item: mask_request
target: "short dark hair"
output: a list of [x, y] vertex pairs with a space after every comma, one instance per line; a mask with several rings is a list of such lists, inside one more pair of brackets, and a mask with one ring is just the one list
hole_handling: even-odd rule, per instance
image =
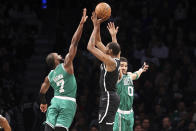
[[127, 58], [123, 57], [120, 57], [120, 62], [127, 62], [128, 64], [128, 62]]
[[52, 53], [48, 54], [48, 56], [46, 58], [46, 62], [50, 69], [54, 69], [55, 65], [55, 62], [53, 53]]
[[108, 48], [112, 50], [113, 55], [117, 56], [121, 50], [120, 47], [120, 45], [119, 44], [114, 42], [110, 42], [109, 44], [108, 42]]

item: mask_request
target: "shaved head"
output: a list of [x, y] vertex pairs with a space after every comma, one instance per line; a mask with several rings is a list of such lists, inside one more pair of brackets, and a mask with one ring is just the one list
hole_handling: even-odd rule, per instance
[[46, 58], [46, 62], [50, 69], [53, 69], [55, 66], [55, 62], [54, 53], [52, 53], [48, 54], [48, 56]]

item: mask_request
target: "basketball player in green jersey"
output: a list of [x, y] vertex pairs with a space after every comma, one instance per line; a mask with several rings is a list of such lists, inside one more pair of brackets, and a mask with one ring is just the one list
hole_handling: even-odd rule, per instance
[[145, 73], [149, 66], [144, 62], [143, 66], [137, 71], [133, 73], [129, 72], [127, 72], [128, 68], [128, 62], [126, 58], [122, 57], [120, 59], [120, 71], [119, 80], [117, 84], [117, 92], [120, 97], [120, 104], [115, 117], [115, 122], [113, 127], [113, 131], [133, 131], [134, 119], [134, 115], [132, 107], [133, 103], [134, 91], [133, 80], [137, 80], [144, 71]]
[[[56, 53], [51, 53], [47, 56], [46, 60], [47, 64], [54, 70], [51, 70], [49, 74], [45, 78], [44, 82], [42, 84], [40, 91], [40, 102], [41, 100], [40, 108], [42, 112], [46, 112], [47, 111], [46, 116], [46, 118], [45, 131], [68, 131], [74, 117], [76, 110], [76, 93], [77, 87], [76, 80], [74, 74], [73, 64], [73, 60], [76, 54], [77, 50], [78, 43], [81, 37], [83, 29], [83, 25], [88, 17], [87, 15], [86, 17], [86, 9], [83, 10], [83, 15], [81, 19], [80, 23], [76, 31], [73, 36], [69, 50], [69, 51], [65, 57], [64, 61], [65, 62], [61, 63], [62, 57]], [[47, 107], [45, 95], [47, 91], [51, 85], [54, 90], [54, 96], [51, 101], [51, 104], [47, 110]]]

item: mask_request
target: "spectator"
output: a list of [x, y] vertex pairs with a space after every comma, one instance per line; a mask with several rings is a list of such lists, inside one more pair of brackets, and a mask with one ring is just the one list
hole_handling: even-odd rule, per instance
[[162, 121], [162, 130], [160, 131], [175, 131], [173, 127], [171, 126], [171, 122], [169, 117], [164, 117]]
[[196, 129], [195, 123], [194, 122], [190, 122], [188, 126], [188, 131], [195, 131]]
[[144, 130], [141, 125], [136, 125], [134, 129], [134, 131], [144, 131]]
[[144, 130], [145, 131], [151, 131], [150, 126], [150, 120], [148, 118], [144, 118], [146, 119], [143, 119], [142, 126]]

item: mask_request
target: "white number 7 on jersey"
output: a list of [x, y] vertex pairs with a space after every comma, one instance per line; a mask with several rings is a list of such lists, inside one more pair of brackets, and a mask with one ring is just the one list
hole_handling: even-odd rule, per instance
[[128, 86], [128, 94], [129, 96], [133, 96], [133, 87], [132, 86]]
[[62, 79], [58, 81], [57, 80], [57, 84], [56, 82], [57, 86], [60, 86], [60, 88], [59, 92], [62, 93], [64, 92], [64, 88], [63, 90], [64, 84], [64, 80]]

